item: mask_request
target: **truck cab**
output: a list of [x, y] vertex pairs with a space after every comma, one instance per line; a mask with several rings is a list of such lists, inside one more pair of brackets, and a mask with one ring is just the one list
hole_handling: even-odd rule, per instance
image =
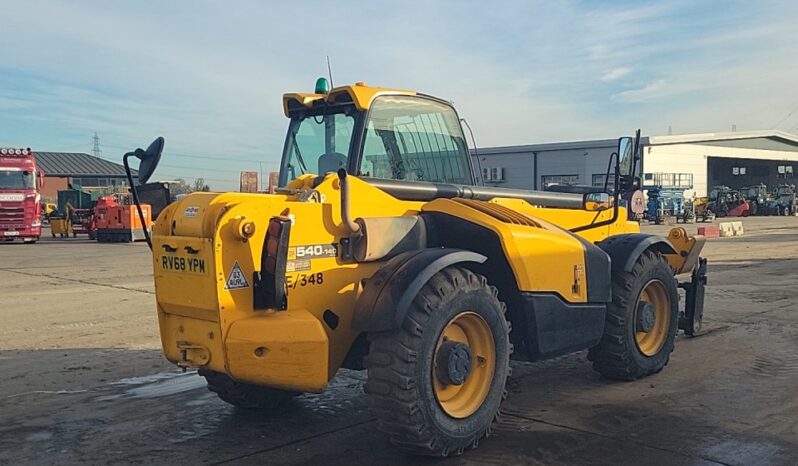
[[371, 87], [359, 82], [352, 86], [341, 86], [328, 91], [326, 80], [320, 78], [314, 94], [289, 93], [283, 96], [284, 111], [290, 122], [284, 148], [279, 184], [283, 186], [304, 174], [323, 175], [343, 168], [349, 173], [363, 178], [407, 182], [434, 182], [473, 185], [476, 181], [464, 135], [455, 109], [446, 101], [418, 92]]
[[43, 181], [43, 174], [38, 170], [34, 155], [29, 148], [0, 148], [0, 237], [6, 241], [12, 241], [18, 238], [28, 243], [36, 242], [41, 235], [41, 197], [39, 191]]

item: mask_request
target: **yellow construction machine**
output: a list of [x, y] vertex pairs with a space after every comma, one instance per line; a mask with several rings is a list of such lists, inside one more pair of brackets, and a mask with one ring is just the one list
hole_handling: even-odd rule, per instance
[[[640, 233], [638, 223], [628, 221], [621, 197], [637, 186], [637, 140], [622, 137], [610, 163], [608, 188], [572, 187], [558, 193], [481, 187], [456, 110], [446, 101], [416, 92], [373, 87], [360, 83], [330, 89], [321, 77], [314, 92], [284, 94], [284, 112], [290, 121], [283, 151], [279, 188], [275, 194], [241, 193], [194, 193], [170, 205], [159, 215], [151, 241], [160, 332], [166, 358], [182, 368], [196, 368], [222, 400], [243, 408], [273, 408], [304, 392], [321, 393], [341, 367], [369, 371], [365, 389], [379, 427], [393, 444], [421, 455], [453, 456], [477, 445], [490, 431], [504, 397], [511, 358], [532, 362], [586, 349], [595, 370], [609, 379], [634, 380], [660, 371], [668, 361], [679, 328], [692, 335], [700, 330], [707, 262], [699, 257], [704, 241], [677, 227], [666, 237]], [[140, 158], [140, 183], [151, 176], [164, 145], [160, 137], [150, 148], [126, 154]], [[678, 287], [686, 289], [685, 307], [679, 310]]]

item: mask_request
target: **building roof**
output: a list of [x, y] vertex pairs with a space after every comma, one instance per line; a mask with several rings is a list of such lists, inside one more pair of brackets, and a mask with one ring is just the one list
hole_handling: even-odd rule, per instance
[[734, 132], [704, 133], [676, 135], [658, 136], [649, 137], [649, 145], [681, 144], [710, 143], [724, 141], [733, 141], [745, 139], [772, 139], [794, 145], [798, 145], [798, 136], [777, 130], [759, 130]]
[[[798, 146], [798, 136], [777, 130], [756, 130], [749, 131], [689, 134], [641, 137], [641, 145], [693, 144], [726, 145], [741, 147], [745, 147], [743, 141], [748, 141], [749, 145], [753, 144], [752, 148], [760, 149], [789, 150], [781, 146]], [[523, 153], [595, 148], [616, 147], [619, 139], [601, 139], [599, 140], [590, 140], [523, 145], [478, 148], [479, 155]], [[769, 146], [764, 144], [761, 140], [769, 140]]]
[[[75, 176], [86, 177], [109, 176], [126, 176], [123, 165], [103, 159], [84, 153], [50, 152], [40, 152], [34, 151], [38, 167], [43, 171], [46, 176]], [[132, 174], [136, 175], [137, 173], [134, 169]]]
[[[489, 147], [478, 148], [479, 155], [503, 154], [514, 153], [525, 153], [579, 149], [602, 148], [610, 148], [617, 147], [619, 139], [615, 139], [586, 140], [578, 141], [562, 142], [522, 145]], [[641, 137], [641, 144], [646, 144], [649, 139], [645, 137]], [[472, 156], [474, 151], [472, 149]]]

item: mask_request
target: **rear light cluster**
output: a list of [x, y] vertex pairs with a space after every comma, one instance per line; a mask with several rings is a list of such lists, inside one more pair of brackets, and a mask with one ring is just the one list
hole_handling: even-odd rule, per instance
[[0, 155], [10, 155], [25, 156], [31, 153], [31, 148], [0, 148]]
[[287, 310], [287, 292], [286, 269], [288, 250], [288, 242], [290, 234], [291, 220], [285, 217], [273, 217], [269, 223], [262, 252], [261, 271], [255, 273], [254, 286], [254, 309], [258, 310], [269, 309]]

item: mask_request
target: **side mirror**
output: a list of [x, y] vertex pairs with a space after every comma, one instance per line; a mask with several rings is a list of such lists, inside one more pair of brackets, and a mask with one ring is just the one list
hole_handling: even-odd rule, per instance
[[145, 184], [151, 177], [158, 165], [164, 146], [164, 137], [158, 137], [149, 146], [146, 151], [139, 149], [133, 152], [135, 156], [140, 159], [138, 174], [138, 178], [139, 184]]
[[607, 193], [587, 193], [583, 195], [583, 210], [595, 212], [606, 210], [612, 208], [612, 197]]
[[631, 173], [633, 154], [633, 147], [634, 145], [632, 137], [621, 137], [618, 141], [618, 163], [621, 175], [630, 175]]
[[40, 189], [44, 187], [45, 179], [45, 177], [44, 173], [40, 170], [37, 171], [38, 183], [38, 189]]
[[[142, 225], [147, 225], [146, 218], [139, 200], [137, 187], [133, 182], [131, 169], [128, 162], [128, 158], [134, 156], [140, 160], [138, 178], [139, 185], [145, 184], [153, 174], [159, 162], [164, 146], [164, 137], [157, 137], [150, 145], [146, 151], [139, 148], [132, 152], [126, 153], [123, 157], [123, 163], [133, 197]], [[152, 242], [148, 228], [143, 228], [144, 236], [151, 251], [152, 249]]]

